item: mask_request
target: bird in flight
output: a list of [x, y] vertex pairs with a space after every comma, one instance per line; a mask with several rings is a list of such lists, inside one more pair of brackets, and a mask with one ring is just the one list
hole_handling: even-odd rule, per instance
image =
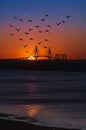
[[35, 40], [33, 38], [29, 38], [29, 40]]
[[61, 25], [60, 21], [59, 23], [56, 23], [57, 26]]
[[26, 32], [24, 33], [27, 35], [30, 33]]
[[66, 23], [63, 19], [62, 22], [62, 23]]
[[44, 46], [44, 48], [47, 48], [47, 46]]
[[25, 49], [28, 45], [26, 44], [22, 46], [24, 46]]
[[21, 38], [18, 40], [23, 41], [23, 39]]
[[34, 29], [29, 29], [29, 31], [32, 31]]
[[27, 53], [29, 53], [29, 51], [24, 51]]
[[71, 17], [72, 16], [67, 15], [66, 17], [67, 19]]
[[46, 42], [48, 42], [48, 39], [45, 39]]
[[41, 21], [45, 21], [45, 17], [44, 19], [41, 19]]
[[38, 44], [41, 44], [43, 42], [38, 42]]
[[37, 25], [34, 27], [38, 28], [41, 26]]
[[12, 33], [9, 34], [12, 36], [14, 36], [14, 34]]
[[48, 33], [49, 33], [49, 30], [44, 30]]
[[12, 28], [14, 26], [11, 24], [8, 25]]
[[30, 19], [29, 18], [28, 22], [32, 23], [32, 20]]
[[21, 30], [20, 28], [18, 29], [17, 27], [16, 30], [17, 32]]
[[50, 24], [49, 26], [48, 24], [47, 27], [51, 28]]
[[50, 15], [46, 14], [43, 16], [48, 18], [49, 16]]
[[39, 33], [42, 33], [41, 29], [40, 31], [39, 29]]
[[23, 22], [22, 18], [21, 20], [20, 18], [19, 21]]
[[14, 17], [15, 20], [17, 20], [17, 17]]

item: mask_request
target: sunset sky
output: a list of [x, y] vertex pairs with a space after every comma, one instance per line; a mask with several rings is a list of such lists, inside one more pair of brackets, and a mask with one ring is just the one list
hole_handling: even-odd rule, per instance
[[[0, 0], [0, 58], [14, 58], [25, 57], [34, 55], [35, 46], [37, 45], [38, 47], [38, 51], [39, 55], [47, 55], [49, 46], [51, 49], [53, 57], [56, 54], [66, 53], [69, 60], [70, 59], [86, 59], [86, 0]], [[56, 24], [61, 23], [60, 26]], [[68, 18], [67, 17], [67, 16], [72, 16]], [[48, 14], [48, 16], [45, 15]]]

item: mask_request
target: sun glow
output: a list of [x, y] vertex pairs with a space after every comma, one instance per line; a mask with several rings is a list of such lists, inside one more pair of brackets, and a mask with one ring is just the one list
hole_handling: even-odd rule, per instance
[[35, 57], [33, 56], [31, 56], [27, 59], [31, 60], [35, 60]]

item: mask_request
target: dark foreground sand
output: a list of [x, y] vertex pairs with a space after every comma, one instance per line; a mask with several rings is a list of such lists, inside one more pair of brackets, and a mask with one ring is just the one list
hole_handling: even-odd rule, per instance
[[59, 128], [50, 127], [40, 126], [34, 125], [30, 123], [27, 123], [18, 121], [14, 121], [8, 120], [0, 119], [0, 130], [82, 130], [80, 129], [73, 129]]

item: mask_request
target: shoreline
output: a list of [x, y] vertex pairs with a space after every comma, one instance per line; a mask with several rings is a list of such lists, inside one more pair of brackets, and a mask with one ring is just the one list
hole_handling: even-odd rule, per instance
[[78, 129], [74, 128], [76, 129], [72, 128], [63, 128], [55, 127], [41, 126], [30, 123], [19, 121], [10, 120], [4, 119], [0, 119], [0, 130], [7, 130], [5, 129], [12, 130], [17, 130], [15, 129], [20, 130], [81, 130], [83, 129]]

